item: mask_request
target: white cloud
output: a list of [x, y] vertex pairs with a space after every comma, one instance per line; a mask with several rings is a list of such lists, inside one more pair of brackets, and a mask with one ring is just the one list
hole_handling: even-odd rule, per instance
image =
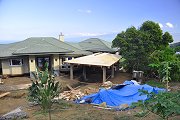
[[163, 29], [163, 25], [160, 23], [158, 23], [161, 29], [162, 27]]
[[77, 11], [83, 13], [87, 13], [88, 14], [92, 13], [92, 10], [87, 9], [87, 10], [78, 9]]
[[77, 33], [81, 36], [96, 36], [105, 35], [107, 33]]
[[78, 32], [80, 33], [75, 33], [65, 34], [65, 36], [69, 36], [80, 37], [86, 37], [97, 36], [106, 35], [110, 33], [94, 33], [82, 32]]
[[169, 22], [167, 22], [166, 25], [166, 27], [173, 28], [174, 27], [173, 24], [172, 24]]

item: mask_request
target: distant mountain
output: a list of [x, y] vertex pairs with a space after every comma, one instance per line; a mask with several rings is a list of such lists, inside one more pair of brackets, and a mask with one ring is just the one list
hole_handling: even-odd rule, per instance
[[180, 42], [175, 42], [177, 43], [170, 44], [170, 47], [175, 47], [180, 46]]

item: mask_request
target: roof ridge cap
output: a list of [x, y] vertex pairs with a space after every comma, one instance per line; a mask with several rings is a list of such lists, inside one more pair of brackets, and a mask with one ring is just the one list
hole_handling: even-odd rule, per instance
[[105, 41], [104, 39], [102, 42], [102, 39], [99, 39], [101, 43], [105, 45], [109, 50], [114, 51], [106, 45], [103, 41]]
[[[68, 44], [67, 42], [63, 42], [64, 43], [67, 45], [68, 45], [72, 47], [81, 51], [82, 51], [82, 50], [78, 48], [73, 46], [73, 45]], [[59, 40], [55, 38], [57, 41], [62, 42], [62, 41]], [[79, 43], [78, 42], [78, 44], [79, 44]], [[83, 51], [84, 51], [84, 50], [83, 49]]]

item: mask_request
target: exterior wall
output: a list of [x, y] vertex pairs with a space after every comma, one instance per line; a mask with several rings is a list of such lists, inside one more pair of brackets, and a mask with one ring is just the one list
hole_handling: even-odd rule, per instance
[[5, 59], [3, 60], [2, 61], [2, 74], [5, 75], [7, 74], [8, 75], [12, 74], [11, 73], [11, 68], [9, 64], [9, 59]]
[[62, 57], [59, 57], [59, 59], [60, 67], [63, 63], [62, 62]]
[[30, 72], [29, 71], [29, 67], [28, 58], [26, 57], [20, 57], [22, 58], [19, 57], [17, 58], [23, 59], [23, 65], [19, 66], [10, 66], [10, 59], [12, 58], [7, 59], [3, 59], [2, 62], [2, 74], [5, 75], [20, 75], [26, 73]]
[[52, 66], [54, 70], [59, 70], [60, 64], [59, 55], [53, 55]]
[[2, 73], [2, 63], [0, 59], [0, 76]]
[[35, 62], [35, 56], [29, 56], [29, 72], [32, 72], [36, 71], [36, 62], [35, 64], [36, 60]]

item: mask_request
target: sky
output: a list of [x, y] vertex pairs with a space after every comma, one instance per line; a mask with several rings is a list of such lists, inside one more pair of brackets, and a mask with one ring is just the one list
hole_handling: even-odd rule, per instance
[[116, 35], [129, 27], [134, 26], [137, 28], [140, 27], [143, 22], [150, 20], [158, 23], [164, 32], [168, 31], [172, 34], [175, 42], [180, 42], [180, 0], [0, 0], [0, 44], [7, 43], [24, 40], [30, 37], [53, 37], [57, 38], [62, 31], [65, 37], [65, 41], [74, 42], [81, 41], [88, 38], [97, 37], [108, 41], [112, 41], [116, 36]]

